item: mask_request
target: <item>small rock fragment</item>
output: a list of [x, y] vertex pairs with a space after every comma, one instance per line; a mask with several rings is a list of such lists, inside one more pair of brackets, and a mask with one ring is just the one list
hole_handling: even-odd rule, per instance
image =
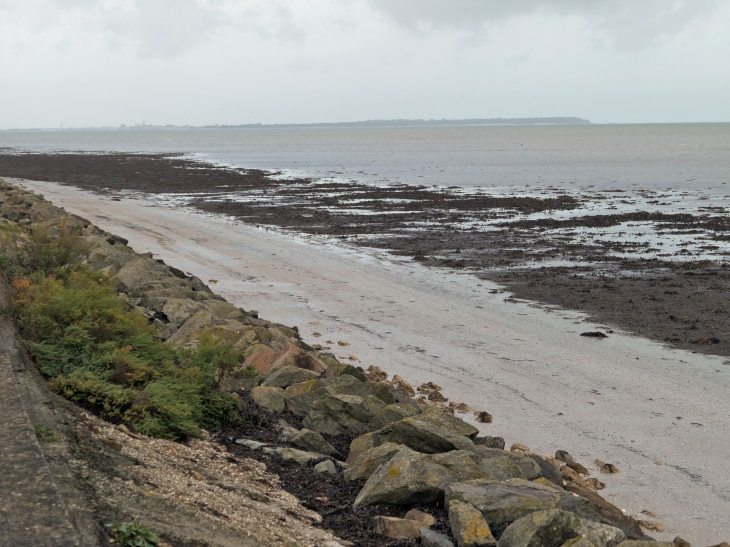
[[200, 481], [204, 481], [205, 480], [205, 476], [200, 473], [196, 471], [192, 470], [191, 472], [191, 476], [196, 480]]
[[453, 501], [448, 504], [449, 521], [451, 529], [459, 547], [479, 547], [496, 546], [497, 544], [486, 521], [484, 519], [481, 512], [471, 504], [457, 501]]
[[530, 451], [528, 447], [522, 444], [516, 443], [515, 443], [511, 445], [510, 450], [511, 451], [521, 451], [526, 453]]
[[413, 510], [408, 511], [404, 517], [405, 519], [412, 520], [416, 521], [420, 523], [422, 527], [428, 527], [432, 526], [436, 523], [436, 519], [431, 515], [422, 511], [415, 509], [411, 509]]
[[343, 347], [351, 345], [347, 342], [343, 341], [339, 341], [336, 343], [340, 346], [344, 346]]
[[485, 411], [482, 411], [477, 413], [477, 415], [476, 420], [480, 423], [492, 423], [493, 418], [489, 413]]
[[420, 528], [421, 538], [421, 543], [422, 547], [454, 547], [453, 542], [445, 535], [426, 528]]
[[612, 474], [619, 473], [619, 469], [614, 466], [614, 465], [609, 463], [605, 463], [600, 469], [601, 473], [608, 474]]
[[317, 473], [327, 473], [333, 475], [337, 475], [337, 470], [335, 464], [330, 460], [326, 460], [314, 466], [313, 470]]
[[373, 526], [376, 533], [383, 536], [394, 539], [416, 539], [420, 537], [420, 523], [416, 521], [391, 517], [377, 516], [373, 518]]
[[673, 540], [673, 544], [677, 547], [691, 547], [691, 545], [689, 542], [678, 536]]
[[589, 475], [591, 474], [584, 466], [577, 462], [573, 461], [569, 461], [565, 464], [578, 473], [582, 475]]

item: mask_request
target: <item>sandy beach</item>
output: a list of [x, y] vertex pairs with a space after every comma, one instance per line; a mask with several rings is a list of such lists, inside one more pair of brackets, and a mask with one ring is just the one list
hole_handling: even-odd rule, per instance
[[595, 458], [615, 464], [622, 472], [598, 477], [608, 486], [600, 493], [631, 516], [647, 510], [659, 515], [666, 528], [655, 537], [670, 540], [678, 534], [694, 544], [713, 544], [730, 536], [730, 477], [730, 402], [727, 397], [730, 368], [721, 357], [689, 353], [615, 331], [603, 340], [579, 336], [598, 327], [582, 315], [515, 300], [501, 287], [468, 274], [427, 267], [409, 258], [392, 257], [380, 250], [345, 247], [318, 236], [297, 236], [255, 227], [220, 216], [162, 206], [153, 196], [117, 200], [61, 185], [25, 181], [25, 187], [110, 232], [126, 237], [137, 252], [150, 252], [167, 263], [215, 283], [215, 290], [238, 306], [259, 311], [261, 317], [298, 326], [305, 341], [330, 346], [338, 357], [356, 356], [362, 366], [376, 365], [413, 383], [432, 381], [441, 385], [446, 396], [494, 415], [494, 424], [478, 424], [483, 434], [504, 436], [508, 444], [519, 442], [542, 454], [564, 449], [597, 474]]

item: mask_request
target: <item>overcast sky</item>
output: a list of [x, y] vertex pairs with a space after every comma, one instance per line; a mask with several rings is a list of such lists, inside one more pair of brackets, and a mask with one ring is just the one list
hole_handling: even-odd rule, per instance
[[0, 0], [0, 128], [119, 125], [140, 123], [181, 125], [352, 121], [366, 119], [579, 116], [603, 123], [730, 121], [730, 0], [45, 0]]

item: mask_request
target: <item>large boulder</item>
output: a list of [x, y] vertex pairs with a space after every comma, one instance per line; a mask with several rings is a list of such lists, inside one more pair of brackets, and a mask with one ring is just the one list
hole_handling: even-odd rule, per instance
[[366, 398], [350, 395], [325, 393], [312, 403], [311, 408], [303, 422], [304, 426], [318, 432], [336, 435], [347, 433], [357, 435], [363, 430], [368, 420], [386, 404], [369, 394]]
[[283, 412], [286, 408], [286, 402], [281, 388], [273, 387], [265, 387], [259, 386], [251, 389], [251, 395], [255, 403], [276, 412]]
[[265, 376], [270, 373], [277, 358], [277, 352], [268, 346], [264, 346], [258, 351], [250, 355], [244, 362], [244, 367], [254, 367], [260, 374]]
[[296, 446], [305, 450], [335, 457], [341, 457], [341, 454], [319, 434], [313, 431], [306, 429], [302, 429], [292, 438], [291, 442]]
[[516, 520], [534, 512], [557, 509], [561, 507], [561, 495], [554, 489], [538, 484], [521, 480], [510, 480], [499, 482], [486, 482], [482, 481], [460, 482], [448, 485], [445, 489], [445, 504], [457, 501], [469, 503], [481, 511], [483, 516], [490, 526], [495, 526]]
[[367, 377], [353, 366], [349, 364], [343, 364], [332, 358], [321, 354], [316, 357], [327, 365], [327, 370], [322, 375], [323, 378], [336, 377], [344, 375], [352, 376], [362, 382], [366, 382], [368, 381]]
[[457, 474], [431, 461], [424, 455], [404, 447], [388, 462], [380, 467], [368, 480], [358, 495], [353, 506], [355, 510], [369, 505], [384, 504], [399, 505], [436, 502], [442, 497], [444, 488], [449, 484], [457, 480]]
[[263, 381], [261, 385], [275, 387], [286, 388], [294, 384], [312, 380], [318, 377], [317, 373], [306, 369], [303, 369], [290, 366], [286, 366], [272, 373]]
[[559, 547], [569, 540], [581, 537], [582, 526], [579, 518], [572, 513], [556, 509], [533, 512], [513, 522], [504, 532], [497, 543], [498, 547]]
[[143, 285], [149, 284], [151, 282], [164, 280], [172, 275], [168, 267], [160, 264], [149, 258], [140, 258], [126, 262], [115, 276], [116, 280], [121, 284], [124, 292], [129, 292]]
[[[271, 372], [288, 366], [291, 367], [309, 370], [319, 375], [327, 370], [327, 366], [312, 355], [306, 352], [301, 348], [293, 344], [288, 344], [277, 354], [277, 358], [271, 363]], [[278, 329], [271, 329], [270, 330], [275, 331]]]
[[[390, 460], [382, 464], [370, 477], [358, 496], [355, 505], [362, 506], [378, 503], [392, 504], [396, 505], [410, 503], [414, 500], [432, 501], [440, 499], [449, 484], [459, 481], [477, 480], [482, 481], [493, 481], [510, 478], [523, 473], [506, 457], [501, 468], [494, 460], [483, 460], [470, 451], [455, 451], [439, 454], [424, 454], [414, 451], [407, 447], [402, 447]], [[363, 465], [369, 459], [374, 457], [379, 449], [375, 448], [365, 452], [361, 457]]]
[[411, 520], [392, 517], [380, 516], [373, 517], [373, 526], [375, 533], [393, 539], [407, 539], [414, 540], [420, 538], [420, 531], [421, 523]]
[[474, 446], [471, 440], [466, 437], [429, 422], [419, 420], [420, 415], [415, 417], [407, 418], [391, 424], [372, 434], [376, 440], [377, 444], [384, 442], [392, 442], [405, 445], [419, 452], [430, 454], [446, 452], [454, 450], [474, 450]]
[[265, 448], [264, 452], [277, 455], [283, 464], [292, 467], [301, 467], [311, 462], [326, 458], [327, 456], [323, 454], [289, 448], [277, 448], [273, 449]]
[[456, 434], [468, 437], [473, 440], [478, 434], [479, 430], [475, 427], [461, 419], [437, 407], [426, 405], [421, 405], [422, 412], [419, 415], [418, 420], [432, 424], [451, 431]]
[[376, 447], [369, 449], [348, 465], [343, 474], [345, 482], [349, 482], [361, 478], [368, 478], [379, 469], [381, 465], [391, 460], [404, 446], [389, 442]]
[[457, 501], [453, 501], [448, 506], [449, 523], [453, 535], [457, 541], [458, 547], [491, 547], [497, 545], [489, 527], [482, 515], [476, 508], [469, 504]]
[[637, 520], [627, 516], [617, 507], [606, 500], [593, 490], [581, 487], [572, 483], [566, 483], [565, 488], [566, 492], [575, 494], [590, 501], [595, 508], [602, 522], [618, 527], [626, 534], [629, 539], [646, 539]]
[[171, 323], [179, 327], [201, 309], [201, 306], [196, 302], [186, 298], [168, 298], [165, 302], [160, 311], [165, 314], [170, 322]]
[[335, 395], [333, 390], [328, 389], [320, 379], [314, 379], [304, 382], [294, 384], [286, 388], [284, 395], [287, 401], [287, 409], [291, 412], [299, 416], [306, 416], [314, 403], [324, 392]]
[[173, 347], [190, 346], [197, 344], [198, 336], [205, 330], [212, 326], [212, 314], [203, 310], [199, 310], [189, 318], [185, 322], [169, 339], [168, 341]]
[[506, 451], [497, 449], [489, 448], [485, 446], [476, 446], [475, 450], [477, 454], [486, 459], [509, 457], [524, 473], [527, 480], [533, 480], [542, 476], [541, 469], [535, 460], [519, 451]]
[[387, 406], [376, 415], [372, 419], [367, 425], [364, 431], [366, 433], [377, 431], [390, 424], [415, 415], [421, 414], [422, 410], [418, 405], [403, 403], [394, 403]]

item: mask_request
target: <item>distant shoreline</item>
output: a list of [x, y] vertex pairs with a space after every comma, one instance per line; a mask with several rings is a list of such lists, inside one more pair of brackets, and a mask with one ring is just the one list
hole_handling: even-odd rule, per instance
[[577, 117], [534, 117], [527, 118], [451, 119], [431, 120], [415, 119], [372, 120], [349, 122], [286, 124], [234, 124], [193, 126], [185, 125], [156, 125], [140, 124], [129, 126], [123, 124], [119, 126], [68, 128], [17, 128], [0, 130], [4, 132], [53, 131], [123, 131], [134, 130], [153, 131], [231, 129], [284, 128], [362, 128], [395, 127], [452, 127], [493, 125], [497, 126], [554, 125], [592, 125], [589, 120]]

